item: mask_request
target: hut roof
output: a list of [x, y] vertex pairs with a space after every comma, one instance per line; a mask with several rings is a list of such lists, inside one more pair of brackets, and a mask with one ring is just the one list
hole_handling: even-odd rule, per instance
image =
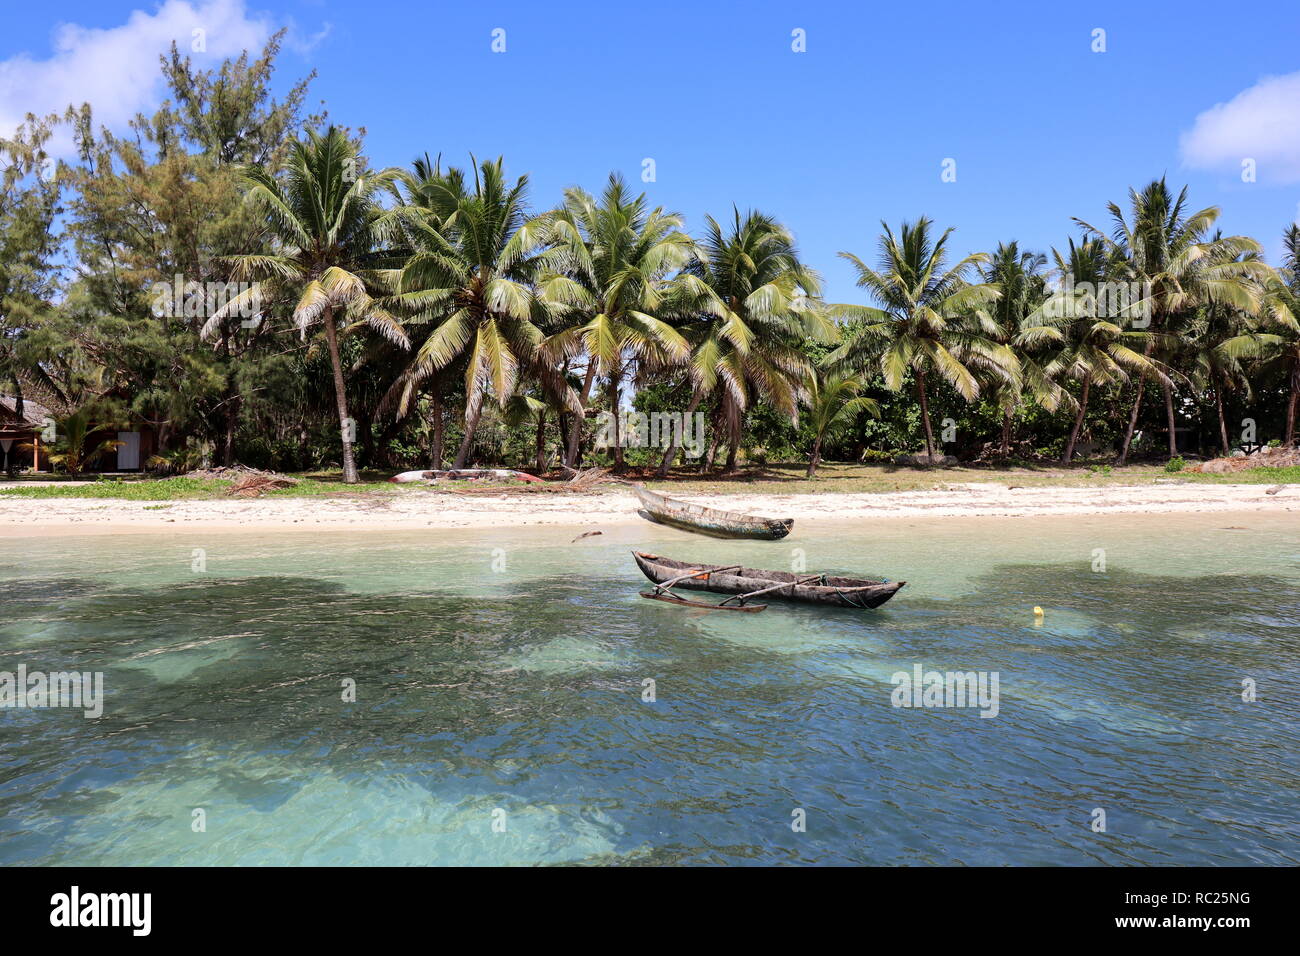
[[0, 422], [26, 427], [39, 428], [43, 426], [50, 413], [49, 409], [37, 402], [24, 398], [22, 420], [17, 416], [17, 400], [14, 396], [0, 395]]

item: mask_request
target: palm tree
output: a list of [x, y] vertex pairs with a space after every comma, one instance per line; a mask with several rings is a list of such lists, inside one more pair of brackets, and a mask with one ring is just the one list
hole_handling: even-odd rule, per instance
[[560, 414], [567, 410], [562, 406], [556, 407], [555, 403], [528, 393], [520, 392], [510, 398], [505, 405], [502, 416], [503, 423], [511, 428], [519, 428], [528, 424], [535, 424], [534, 455], [533, 470], [537, 472], [545, 471], [546, 466], [546, 428], [548, 412], [554, 412], [558, 419]]
[[[289, 286], [299, 295], [292, 314], [303, 337], [312, 325], [322, 325], [330, 359], [343, 453], [343, 481], [358, 482], [344, 375], [340, 356], [338, 318], [346, 321], [345, 331], [366, 326], [404, 347], [408, 339], [395, 318], [372, 298], [371, 289], [381, 281], [383, 254], [379, 246], [388, 233], [376, 195], [391, 186], [399, 171], [390, 169], [375, 173], [364, 172], [356, 144], [340, 129], [331, 125], [324, 134], [309, 129], [306, 139], [293, 142], [279, 177], [257, 166], [240, 169], [248, 201], [262, 212], [275, 249], [271, 253], [231, 256], [236, 280], [269, 279], [271, 285]], [[204, 337], [211, 335], [223, 319], [248, 303], [250, 295], [262, 296], [266, 286], [253, 286], [210, 317], [203, 330]]]
[[[392, 356], [385, 356], [380, 361], [381, 366], [392, 376], [387, 389], [376, 404], [375, 411], [377, 416], [392, 415], [392, 423], [389, 427], [396, 430], [412, 411], [419, 409], [421, 394], [427, 399], [424, 409], [427, 429], [429, 468], [442, 469], [445, 463], [444, 451], [447, 399], [458, 372], [456, 365], [436, 371], [421, 366], [409, 356], [399, 363], [392, 360]], [[419, 326], [413, 323], [410, 331], [415, 331]], [[426, 335], [431, 334], [435, 329], [426, 329]]]
[[[925, 432], [927, 457], [934, 459], [935, 447], [928, 400], [928, 382], [933, 375], [949, 383], [969, 402], [980, 392], [977, 372], [1010, 382], [1018, 376], [1017, 359], [1009, 347], [996, 341], [992, 320], [980, 308], [998, 299], [998, 290], [987, 284], [972, 284], [965, 278], [974, 268], [987, 263], [987, 254], [971, 254], [947, 268], [947, 243], [953, 229], [946, 229], [936, 241], [931, 238], [932, 221], [923, 216], [914, 223], [903, 223], [899, 237], [883, 221], [878, 268], [872, 268], [850, 252], [839, 254], [853, 264], [858, 274], [857, 286], [867, 290], [881, 306], [839, 305], [831, 307], [836, 315], [862, 321], [847, 330], [844, 343], [828, 357], [827, 366], [834, 370], [861, 370], [878, 367], [888, 389], [900, 390], [909, 371], [915, 383]], [[974, 313], [979, 320], [973, 323], [967, 319]]]
[[622, 177], [612, 173], [599, 201], [579, 188], [567, 189], [562, 207], [545, 217], [550, 248], [538, 259], [543, 271], [537, 286], [540, 298], [558, 307], [570, 326], [550, 340], [554, 346], [571, 355], [584, 351], [587, 357], [585, 377], [578, 398], [580, 409], [574, 414], [564, 461], [571, 468], [577, 461], [584, 416], [597, 373], [605, 378], [615, 425], [615, 461], [622, 468], [623, 452], [617, 431], [621, 385], [630, 361], [647, 358], [660, 364], [681, 363], [689, 356], [689, 344], [670, 324], [658, 316], [667, 277], [685, 266], [694, 254], [694, 243], [682, 230], [682, 218], [659, 207], [650, 210], [645, 193], [633, 197]]
[[[120, 426], [111, 413], [103, 414], [99, 395], [92, 395], [83, 399], [86, 403], [70, 411], [59, 420], [55, 443], [47, 449], [47, 458], [52, 466], [61, 466], [71, 476], [78, 476], [104, 455], [120, 447], [125, 443], [113, 437]], [[37, 442], [19, 444], [22, 450], [33, 451], [38, 449]], [[97, 435], [92, 444], [87, 448], [87, 441]]]
[[1044, 368], [1046, 379], [1066, 378], [1081, 384], [1076, 417], [1061, 458], [1063, 464], [1070, 463], [1086, 417], [1092, 386], [1107, 385], [1126, 380], [1129, 369], [1164, 377], [1151, 359], [1131, 348], [1147, 339], [1147, 333], [1123, 328], [1123, 317], [1102, 316], [1109, 306], [1099, 306], [1100, 293], [1116, 265], [1102, 244], [1094, 240], [1077, 244], [1071, 238], [1066, 255], [1053, 249], [1057, 275], [1062, 279], [1062, 287], [1051, 295], [1031, 318], [1036, 325], [1022, 332], [1019, 341], [1027, 345], [1050, 341], [1058, 350]]
[[[735, 208], [727, 230], [711, 216], [706, 218], [706, 236], [699, 246], [699, 257], [681, 271], [667, 297], [666, 314], [673, 315], [693, 346], [687, 370], [693, 393], [686, 414], [693, 415], [705, 398], [719, 393], [719, 411], [729, 445], [726, 470], [734, 472], [744, 415], [756, 392], [775, 408], [797, 421], [799, 402], [808, 394], [814, 371], [801, 346], [806, 340], [833, 341], [835, 331], [817, 297], [821, 280], [801, 262], [792, 234], [774, 218], [754, 210], [743, 215]], [[677, 432], [658, 469], [658, 477], [665, 477], [679, 449]]]
[[[1189, 381], [1199, 388], [1213, 393], [1223, 456], [1231, 452], [1225, 409], [1225, 397], [1232, 393], [1242, 393], [1249, 399], [1252, 389], [1243, 359], [1260, 357], [1268, 348], [1255, 333], [1260, 320], [1267, 322], [1268, 315], [1277, 313], [1275, 301], [1268, 288], [1279, 283], [1281, 277], [1270, 268], [1260, 282], [1262, 291], [1260, 312], [1254, 315], [1238, 309], [1212, 302], [1198, 308], [1186, 325], [1178, 352], [1187, 370]], [[1242, 260], [1262, 261], [1258, 254], [1254, 252], [1235, 257]], [[1216, 233], [1214, 239], [1218, 240], [1222, 234]]]
[[815, 477], [825, 439], [832, 436], [852, 422], [860, 412], [867, 412], [874, 416], [880, 416], [880, 406], [875, 400], [860, 394], [866, 387], [866, 381], [860, 376], [831, 375], [815, 387], [810, 398], [807, 419], [814, 437], [806, 477], [811, 478]]
[[[1253, 313], [1259, 306], [1258, 284], [1268, 269], [1262, 262], [1236, 258], [1245, 253], [1260, 253], [1258, 242], [1243, 236], [1205, 238], [1221, 212], [1213, 206], [1188, 215], [1186, 186], [1174, 197], [1162, 176], [1140, 192], [1130, 189], [1130, 213], [1127, 219], [1118, 204], [1108, 203], [1113, 228], [1110, 236], [1081, 219], [1074, 220], [1122, 260], [1126, 279], [1140, 284], [1154, 334], [1148, 339], [1144, 354], [1149, 358], [1161, 342], [1175, 343], [1180, 333], [1176, 323], [1188, 317], [1198, 305], [1211, 302]], [[1161, 380], [1166, 411], [1170, 459], [1177, 455], [1171, 380], [1167, 376]], [[1118, 464], [1125, 464], [1132, 440], [1147, 374], [1138, 379], [1138, 387]]]
[[1015, 240], [1000, 244], [979, 271], [985, 283], [998, 290], [999, 296], [987, 310], [993, 324], [989, 331], [990, 339], [1011, 349], [1016, 357], [1021, 373], [1018, 378], [990, 377], [996, 405], [1001, 409], [1003, 418], [1000, 451], [1004, 457], [1009, 455], [1013, 420], [1025, 397], [1026, 388], [1034, 400], [1050, 411], [1055, 410], [1062, 397], [1062, 390], [1046, 373], [1038, 359], [1037, 350], [1027, 347], [1021, 336], [1030, 331], [1027, 324], [1030, 316], [1041, 304], [1045, 295], [1045, 280], [1041, 270], [1048, 261], [1043, 254], [1021, 249]]
[[1284, 253], [1281, 267], [1263, 279], [1264, 295], [1262, 304], [1257, 316], [1257, 327], [1224, 342], [1221, 348], [1235, 358], [1256, 358], [1282, 367], [1288, 382], [1283, 443], [1290, 447], [1296, 440], [1297, 407], [1300, 403], [1300, 228], [1293, 223], [1283, 232]]
[[[1192, 382], [1213, 392], [1223, 456], [1231, 454], [1231, 443], [1228, 432], [1225, 410], [1225, 395], [1237, 392], [1250, 396], [1252, 388], [1241, 359], [1258, 356], [1262, 344], [1256, 336], [1252, 336], [1248, 316], [1238, 311], [1212, 304], [1201, 309], [1189, 325], [1184, 349]], [[1250, 346], [1242, 347], [1247, 339]]]
[[1276, 343], [1290, 363], [1290, 385], [1286, 409], [1284, 444], [1289, 446], [1295, 443], [1297, 408], [1300, 403], [1300, 323], [1296, 322], [1300, 314], [1300, 229], [1293, 223], [1284, 233], [1285, 253], [1283, 267], [1280, 272], [1281, 284], [1279, 299], [1268, 313], [1274, 324], [1283, 330]]
[[453, 467], [465, 468], [486, 399], [493, 396], [502, 409], [515, 393], [521, 368], [533, 370], [547, 389], [563, 397], [571, 409], [577, 405], [552, 356], [542, 349], [549, 305], [536, 297], [532, 284], [538, 265], [536, 257], [546, 233], [545, 221], [529, 218], [526, 206], [527, 176], [520, 176], [513, 185], [507, 183], [502, 158], [476, 165], [471, 184], [461, 169], [442, 167], [425, 159], [416, 162], [414, 174], [402, 177], [410, 192], [410, 201], [397, 213], [415, 249], [397, 281], [398, 292], [391, 300], [415, 322], [434, 322], [436, 327], [415, 352], [412, 372], [418, 378], [429, 377], [463, 358], [466, 394], [465, 433]]

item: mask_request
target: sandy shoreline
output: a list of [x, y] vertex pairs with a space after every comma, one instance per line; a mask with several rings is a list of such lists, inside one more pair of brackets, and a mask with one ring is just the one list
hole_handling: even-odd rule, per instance
[[[392, 498], [289, 498], [150, 502], [103, 499], [0, 499], [0, 537], [170, 531], [183, 529], [416, 530], [431, 528], [461, 529], [566, 525], [596, 527], [640, 522], [632, 495], [615, 492], [595, 495], [457, 496], [414, 493]], [[1038, 515], [1155, 514], [1226, 512], [1300, 513], [1300, 486], [1290, 484], [1271, 496], [1263, 485], [1170, 484], [1087, 488], [1013, 488], [1003, 484], [971, 483], [933, 490], [888, 493], [776, 495], [690, 495], [681, 499], [727, 509], [813, 522], [920, 517], [1018, 517]]]

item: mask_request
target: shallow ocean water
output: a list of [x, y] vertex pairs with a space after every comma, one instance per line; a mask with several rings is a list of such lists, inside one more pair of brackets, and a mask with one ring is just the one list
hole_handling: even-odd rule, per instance
[[[1300, 864], [1300, 516], [1196, 515], [806, 523], [784, 542], [719, 542], [649, 525], [617, 526], [574, 544], [574, 527], [479, 532], [264, 534], [180, 531], [167, 535], [0, 538], [0, 669], [103, 671], [106, 702], [98, 720], [69, 709], [0, 709], [0, 864], [643, 864], [664, 863], [971, 864]], [[761, 615], [686, 611], [636, 597], [645, 584], [628, 553], [634, 547], [692, 560], [876, 574], [910, 584], [876, 613], [772, 603]], [[987, 720], [974, 708], [894, 708], [891, 675], [923, 669], [998, 673], [999, 715]], [[1258, 700], [1242, 701], [1242, 680], [1254, 680]], [[1106, 831], [1094, 831], [1095, 809], [1105, 810]]]

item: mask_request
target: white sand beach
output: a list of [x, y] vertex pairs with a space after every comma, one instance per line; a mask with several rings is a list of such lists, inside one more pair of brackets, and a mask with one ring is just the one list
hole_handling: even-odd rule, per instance
[[[0, 536], [158, 532], [173, 529], [417, 530], [424, 528], [477, 528], [567, 525], [593, 528], [638, 522], [635, 498], [628, 492], [608, 489], [596, 494], [552, 494], [450, 495], [414, 491], [394, 496], [304, 497], [156, 502], [103, 499], [0, 499]], [[1217, 485], [1173, 482], [1138, 486], [1020, 488], [996, 483], [950, 484], [935, 490], [877, 493], [681, 495], [681, 500], [757, 515], [791, 517], [800, 522], [919, 517], [997, 517], [1001, 516], [1255, 512], [1300, 514], [1300, 485], [1284, 485], [1272, 495], [1262, 484]]]

